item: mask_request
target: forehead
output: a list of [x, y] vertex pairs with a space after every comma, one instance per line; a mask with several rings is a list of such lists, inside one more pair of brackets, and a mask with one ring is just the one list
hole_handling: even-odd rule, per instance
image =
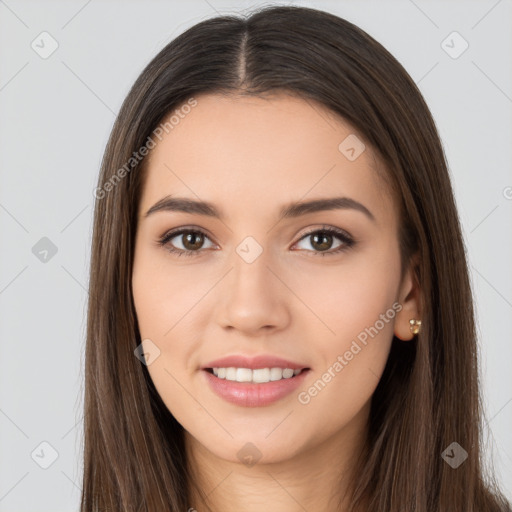
[[237, 215], [250, 212], [260, 216], [275, 203], [276, 208], [289, 201], [320, 198], [342, 195], [362, 202], [378, 216], [389, 217], [394, 209], [388, 188], [375, 169], [378, 164], [370, 147], [364, 144], [362, 137], [343, 119], [316, 102], [282, 94], [265, 97], [235, 97], [210, 94], [195, 97], [197, 105], [181, 112], [179, 106], [165, 120], [173, 120], [150, 152], [140, 210], [146, 211], [154, 203], [167, 194], [203, 199], [219, 205]]

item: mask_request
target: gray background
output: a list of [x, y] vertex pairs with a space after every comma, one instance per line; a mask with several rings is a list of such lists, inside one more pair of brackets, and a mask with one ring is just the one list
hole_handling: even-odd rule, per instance
[[[0, 220], [2, 243], [0, 274], [0, 343], [0, 511], [78, 511], [81, 466], [82, 372], [89, 256], [95, 184], [103, 150], [117, 112], [129, 88], [145, 65], [164, 45], [188, 27], [212, 15], [238, 12], [263, 3], [213, 0], [178, 1], [84, 1], [50, 2], [0, 0], [0, 171]], [[488, 460], [493, 461], [508, 497], [512, 500], [512, 272], [512, 178], [511, 167], [512, 115], [512, 1], [351, 1], [290, 2], [330, 11], [360, 26], [385, 46], [401, 62], [419, 86], [435, 117], [450, 165], [470, 260], [479, 324], [482, 379], [488, 425], [486, 432]], [[30, 45], [42, 44], [39, 35], [45, 30], [58, 42], [58, 49], [45, 60]], [[441, 43], [455, 30], [470, 44], [467, 50], [455, 59], [447, 53], [462, 50], [462, 39]], [[49, 243], [46, 236], [58, 251], [44, 256]], [[43, 48], [50, 49], [49, 38]]]

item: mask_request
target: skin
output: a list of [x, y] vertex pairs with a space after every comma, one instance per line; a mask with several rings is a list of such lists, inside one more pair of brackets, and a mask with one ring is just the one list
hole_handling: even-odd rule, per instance
[[[147, 370], [168, 409], [186, 430], [186, 447], [199, 486], [208, 496], [212, 511], [267, 511], [269, 502], [273, 511], [333, 510], [333, 504], [343, 495], [352, 465], [366, 438], [370, 400], [383, 371], [394, 334], [402, 340], [410, 340], [409, 318], [419, 318], [419, 291], [410, 268], [401, 281], [397, 207], [388, 188], [375, 169], [376, 161], [369, 146], [352, 162], [337, 147], [349, 135], [357, 132], [346, 122], [317, 103], [282, 94], [263, 99], [206, 95], [196, 96], [198, 103], [151, 151], [139, 211], [133, 272], [133, 296], [142, 339], [150, 338], [161, 352]], [[200, 367], [212, 360], [230, 354], [272, 354], [298, 362], [312, 369], [301, 389], [265, 407], [243, 407], [226, 402], [211, 391]], [[298, 393], [309, 389], [350, 346], [364, 329], [372, 325], [397, 302], [403, 307], [306, 405], [299, 402]], [[288, 202], [344, 196], [362, 203], [376, 217], [374, 221], [355, 209], [328, 210], [278, 221], [278, 210]], [[226, 215], [224, 220], [182, 212], [160, 211], [144, 218], [149, 208], [168, 194], [212, 202]], [[156, 242], [167, 233], [182, 226], [203, 230], [207, 234], [192, 256], [176, 256]], [[311, 229], [325, 226], [346, 230], [356, 241], [355, 245], [337, 254], [331, 253], [344, 242], [333, 236], [324, 256], [311, 236], [303, 236]], [[264, 249], [261, 255], [250, 264], [240, 257], [235, 248], [249, 235]], [[263, 454], [256, 465], [246, 466], [236, 455], [250, 441]], [[205, 510], [198, 493], [191, 488], [190, 508]], [[177, 249], [193, 251], [181, 234], [170, 241]]]

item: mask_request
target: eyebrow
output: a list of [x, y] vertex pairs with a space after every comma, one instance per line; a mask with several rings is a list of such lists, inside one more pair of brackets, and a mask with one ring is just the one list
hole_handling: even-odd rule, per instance
[[[358, 201], [347, 197], [333, 197], [306, 201], [292, 202], [282, 207], [279, 214], [279, 220], [293, 218], [312, 213], [324, 211], [344, 209], [351, 209], [364, 213], [371, 221], [377, 221], [371, 211]], [[202, 215], [219, 219], [220, 220], [224, 219], [224, 214], [212, 203], [188, 198], [178, 197], [166, 196], [153, 205], [144, 215], [145, 218], [157, 212], [165, 211], [176, 212], [181, 212], [198, 215]]]

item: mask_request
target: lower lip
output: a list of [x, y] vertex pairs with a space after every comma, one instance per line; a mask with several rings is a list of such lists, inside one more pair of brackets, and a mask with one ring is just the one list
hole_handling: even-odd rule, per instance
[[213, 374], [206, 370], [202, 370], [212, 390], [220, 397], [229, 402], [240, 406], [249, 407], [258, 407], [268, 405], [275, 402], [288, 395], [298, 388], [303, 382], [310, 370], [304, 370], [298, 375], [290, 378], [264, 383], [252, 383], [232, 381], [218, 378]]

